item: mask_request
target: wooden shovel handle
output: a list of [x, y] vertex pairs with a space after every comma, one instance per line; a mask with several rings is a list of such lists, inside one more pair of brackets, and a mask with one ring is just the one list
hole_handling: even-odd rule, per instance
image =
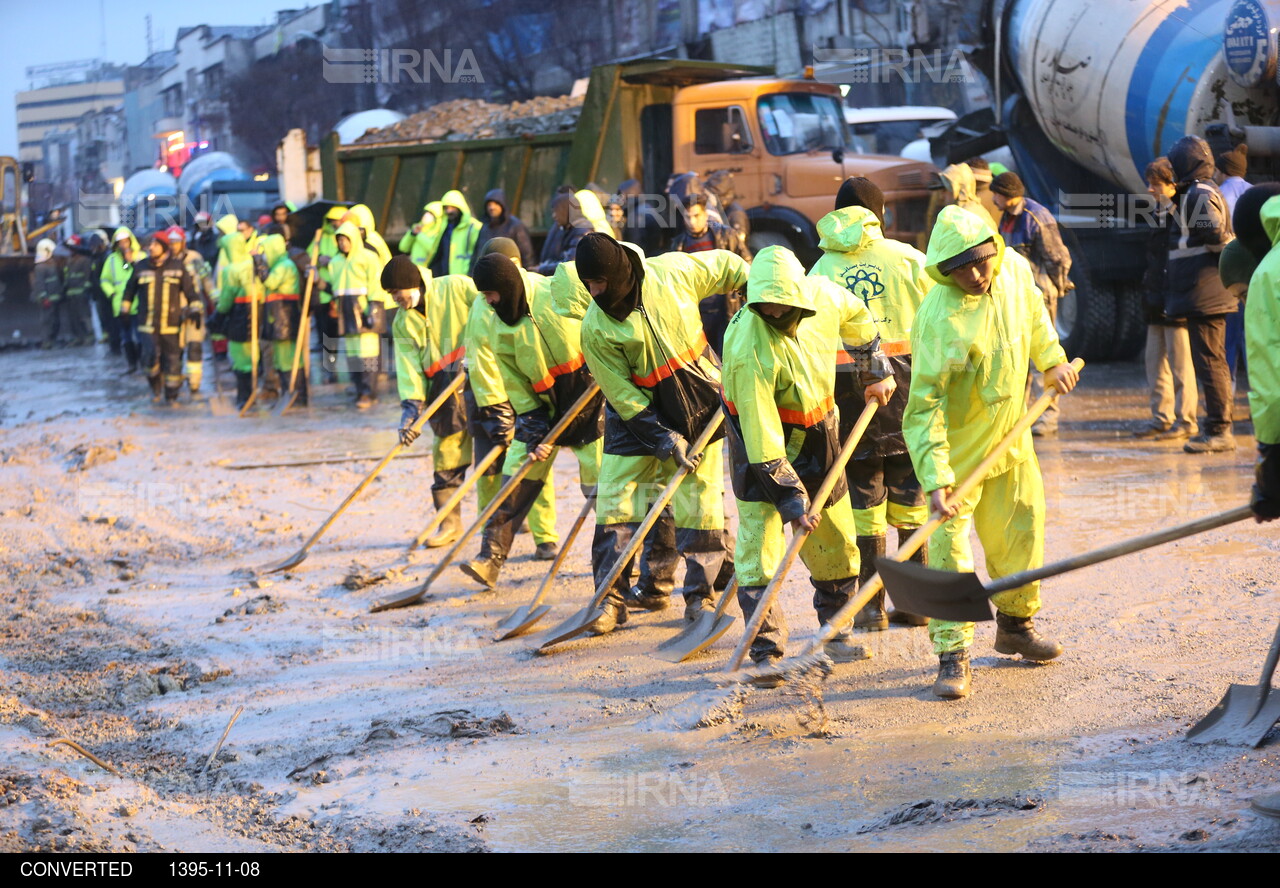
[[[1004, 455], [1061, 394], [1055, 386], [1050, 386], [1027, 412], [961, 483], [954, 488], [948, 503], [954, 506], [959, 504], [981, 483]], [[878, 572], [822, 627], [815, 638], [800, 656], [807, 656], [816, 652], [821, 645], [835, 637], [872, 598], [884, 586]], [[948, 519], [934, 512], [926, 522], [901, 544], [891, 558], [896, 561], [906, 561], [922, 547], [934, 531]], [[1084, 361], [1078, 357], [1070, 363], [1079, 372], [1084, 366]]]
[[596, 497], [588, 497], [573, 524], [547, 574], [526, 609], [530, 613], [540, 605], [550, 590], [554, 578], [558, 573], [581, 529], [594, 508]]
[[423, 544], [432, 533], [437, 530], [447, 516], [457, 507], [470, 489], [476, 485], [491, 465], [504, 454], [506, 448], [502, 445], [496, 445], [473, 467], [470, 474], [443, 505], [439, 508], [427, 526], [409, 545], [408, 550], [412, 551]]
[[[779, 592], [782, 583], [807, 539], [812, 531], [802, 530], [794, 534], [782, 562], [757, 606], [740, 642], [730, 659], [730, 671], [738, 669], [761, 627]], [[822, 512], [833, 489], [845, 472], [845, 467], [870, 423], [879, 405], [877, 401], [868, 402], [812, 500], [807, 515], [811, 518], [817, 517]]]
[[295, 351], [291, 367], [289, 386], [290, 392], [294, 388], [304, 346], [309, 353], [309, 344], [307, 340], [309, 317], [310, 300], [315, 278], [320, 232], [317, 231], [310, 257], [307, 279], [303, 294], [298, 333], [295, 342]]
[[[682, 465], [660, 493], [641, 524], [623, 551], [615, 561], [593, 597], [590, 610], [598, 609], [618, 578], [639, 550], [647, 536], [683, 480], [691, 472]], [[724, 420], [723, 410], [718, 408], [703, 430], [687, 451], [689, 457], [702, 453]]]

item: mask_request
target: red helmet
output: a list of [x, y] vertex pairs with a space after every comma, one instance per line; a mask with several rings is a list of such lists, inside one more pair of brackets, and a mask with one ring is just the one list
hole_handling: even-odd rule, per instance
[[174, 225], [165, 230], [165, 240], [171, 243], [175, 241], [185, 243], [187, 239], [186, 231], [179, 225]]

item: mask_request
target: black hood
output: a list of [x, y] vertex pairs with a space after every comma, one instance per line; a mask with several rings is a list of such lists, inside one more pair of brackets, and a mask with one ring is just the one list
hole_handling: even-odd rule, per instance
[[1232, 218], [1233, 231], [1241, 242], [1259, 262], [1272, 248], [1272, 242], [1263, 228], [1260, 216], [1261, 207], [1269, 199], [1280, 193], [1280, 183], [1264, 183], [1250, 188], [1240, 195], [1236, 203]]
[[1175, 181], [1179, 190], [1184, 190], [1197, 180], [1211, 180], [1215, 172], [1215, 166], [1212, 153], [1206, 141], [1198, 136], [1185, 136], [1173, 144], [1167, 156], [1174, 172]]
[[488, 220], [491, 225], [500, 225], [506, 221], [508, 214], [508, 205], [504, 190], [500, 188], [495, 188], [486, 193], [484, 200], [486, 218], [487, 220], [487, 203], [491, 201], [497, 203], [501, 206], [502, 210], [497, 219]]
[[513, 261], [500, 253], [488, 253], [477, 261], [473, 274], [474, 285], [482, 293], [492, 291], [499, 295], [498, 303], [493, 308], [501, 321], [508, 326], [514, 326], [524, 317], [530, 313], [523, 277]]
[[606, 290], [598, 296], [593, 297], [598, 306], [615, 320], [622, 321], [640, 306], [642, 287], [645, 274], [642, 259], [633, 251], [624, 247], [610, 236], [596, 232], [587, 233], [579, 242], [576, 251], [576, 270], [581, 280], [605, 280]]

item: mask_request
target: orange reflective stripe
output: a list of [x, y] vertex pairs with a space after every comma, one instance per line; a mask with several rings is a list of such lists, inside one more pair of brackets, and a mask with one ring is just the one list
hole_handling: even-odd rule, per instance
[[654, 388], [660, 381], [671, 377], [675, 371], [694, 362], [701, 355], [708, 345], [705, 333], [700, 333], [693, 347], [671, 359], [646, 376], [642, 377], [632, 374], [632, 381], [637, 385], [643, 388]]
[[786, 409], [779, 407], [778, 412], [780, 418], [784, 423], [807, 428], [817, 423], [828, 413], [834, 409], [834, 398], [828, 394], [822, 404], [805, 413], [798, 411]]
[[252, 297], [248, 296], [238, 296], [234, 298], [234, 304], [248, 304], [254, 301]]
[[300, 299], [299, 294], [295, 293], [271, 293], [266, 296], [266, 302], [283, 301], [281, 300], [294, 301]]
[[540, 394], [552, 389], [556, 377], [572, 373], [585, 365], [585, 354], [579, 354], [576, 358], [551, 368], [543, 379], [533, 384], [534, 391]]
[[908, 339], [890, 341], [881, 343], [882, 352], [887, 356], [902, 356], [911, 354], [911, 341]]
[[463, 358], [465, 354], [465, 346], [460, 346], [451, 353], [442, 357], [427, 368], [425, 373], [428, 378], [432, 376]]
[[849, 353], [842, 348], [836, 352], [836, 365], [851, 364], [854, 362], [852, 356], [848, 354]]

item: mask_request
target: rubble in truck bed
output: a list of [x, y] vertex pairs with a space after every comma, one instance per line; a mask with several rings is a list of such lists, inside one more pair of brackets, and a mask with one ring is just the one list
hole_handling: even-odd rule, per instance
[[389, 126], [369, 130], [355, 141], [358, 145], [401, 142], [429, 142], [512, 137], [570, 131], [576, 127], [583, 103], [583, 96], [561, 96], [557, 97], [540, 97], [508, 104], [494, 104], [483, 100], [459, 99], [440, 103]]

